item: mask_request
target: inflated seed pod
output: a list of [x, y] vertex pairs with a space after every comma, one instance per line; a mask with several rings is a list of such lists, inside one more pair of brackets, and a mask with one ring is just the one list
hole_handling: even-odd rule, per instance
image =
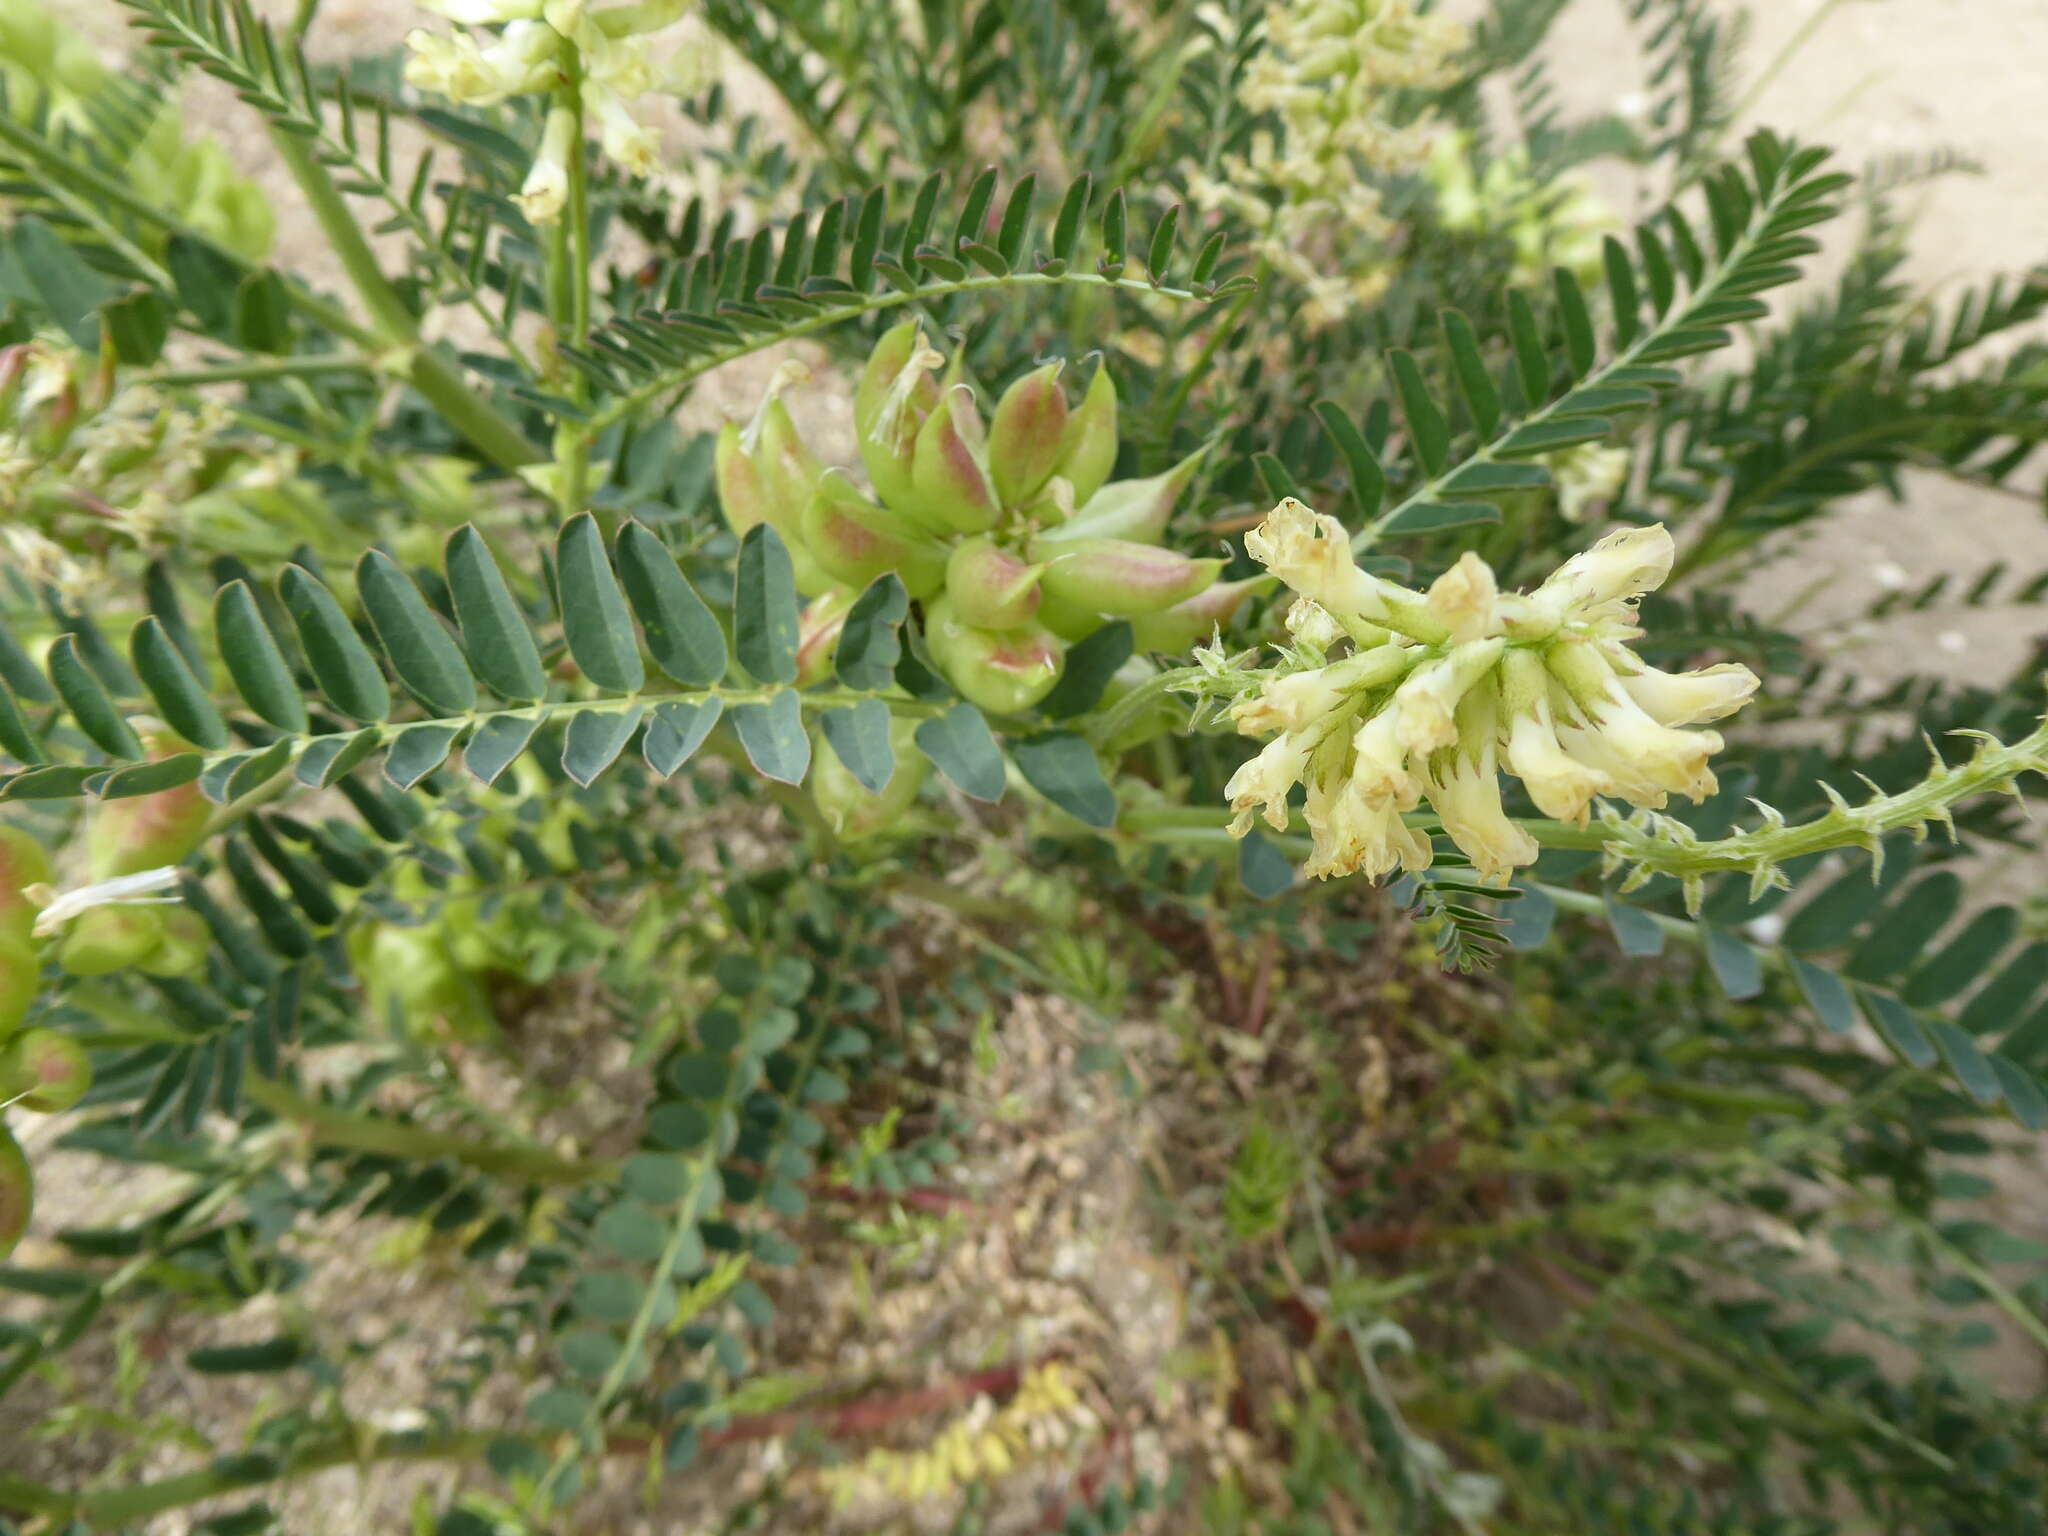
[[1178, 500], [1197, 470], [1204, 450], [1198, 450], [1164, 473], [1143, 479], [1125, 480], [1103, 485], [1083, 501], [1076, 486], [1077, 508], [1071, 518], [1039, 535], [1042, 540], [1063, 542], [1092, 538], [1112, 538], [1157, 544], [1164, 534]]
[[73, 1107], [83, 1098], [91, 1084], [92, 1072], [87, 1052], [75, 1039], [52, 1030], [33, 1029], [16, 1036], [0, 1054], [0, 1097], [14, 1098], [22, 1108], [38, 1113], [58, 1113]]
[[803, 519], [804, 538], [818, 564], [837, 581], [859, 589], [884, 572], [896, 571], [910, 595], [919, 598], [937, 590], [945, 577], [946, 550], [914, 528], [904, 516], [871, 501], [841, 472], [834, 470], [820, 477]]
[[[180, 863], [200, 844], [214, 809], [195, 782], [155, 793], [102, 802], [92, 810], [87, 833], [88, 862], [91, 878], [96, 882]], [[151, 757], [163, 756], [163, 742], [150, 741]]]
[[809, 603], [800, 615], [797, 652], [798, 686], [807, 687], [823, 681], [832, 674], [837, 645], [842, 633], [847, 615], [857, 596], [857, 590], [847, 587], [835, 586]]
[[0, 934], [13, 934], [26, 940], [40, 909], [26, 894], [28, 886], [50, 884], [52, 875], [48, 858], [40, 843], [21, 828], [0, 825]]
[[895, 771], [879, 793], [870, 791], [856, 779], [827, 745], [815, 744], [809, 789], [817, 806], [839, 838], [852, 843], [882, 834], [897, 826], [916, 798], [929, 773], [929, 760], [914, 746], [914, 721], [898, 719], [891, 722], [890, 734], [895, 756]]
[[943, 361], [925, 344], [918, 321], [902, 322], [884, 334], [872, 349], [854, 394], [854, 420], [859, 453], [877, 496], [888, 505], [906, 508], [912, 500], [911, 473], [916, 441], [921, 427], [938, 402], [939, 388], [930, 371]]
[[1231, 582], [1217, 582], [1198, 594], [1157, 612], [1132, 619], [1134, 641], [1139, 650], [1181, 654], [1208, 640], [1219, 627], [1227, 626], [1245, 600], [1256, 592], [1274, 585], [1277, 578], [1264, 575]]
[[1041, 539], [1032, 548], [1033, 557], [1047, 561], [1042, 581], [1046, 595], [1074, 607], [1112, 616], [1131, 617], [1159, 612], [1199, 593], [1213, 583], [1224, 562], [1219, 559], [1197, 559], [1155, 546], [1122, 539], [1097, 538], [1054, 543]]
[[1085, 505], [1104, 485], [1113, 470], [1118, 452], [1118, 402], [1114, 383], [1106, 367], [1099, 366], [1080, 404], [1068, 417], [1060, 456], [1052, 472], [1068, 481], [1077, 507]]
[[163, 916], [153, 907], [128, 904], [113, 904], [89, 908], [69, 923], [57, 951], [58, 964], [69, 974], [79, 977], [96, 977], [110, 974], [151, 960], [164, 940]]
[[948, 388], [918, 434], [912, 469], [911, 498], [905, 509], [923, 521], [959, 533], [981, 532], [993, 526], [1002, 511], [988, 462], [988, 444], [972, 387], [961, 383]]
[[24, 1153], [5, 1126], [0, 1124], [0, 1261], [10, 1256], [26, 1232], [33, 1212], [34, 1190], [32, 1171]]
[[722, 514], [736, 536], [763, 522], [776, 529], [791, 557], [794, 583], [800, 592], [808, 595], [823, 591], [832, 582], [805, 547], [801, 531], [801, 503], [793, 510], [785, 506], [758, 456], [745, 451], [743, 430], [735, 423], [726, 423], [718, 433], [714, 455], [714, 473]]
[[1061, 460], [1069, 414], [1066, 398], [1058, 382], [1063, 364], [1055, 360], [1016, 380], [1003, 394], [993, 414], [988, 435], [989, 465], [1001, 505], [1012, 508], [1027, 503], [1049, 480]]
[[148, 975], [170, 978], [193, 976], [204, 970], [212, 942], [211, 932], [199, 914], [181, 905], [167, 905], [156, 908], [162, 924], [162, 941], [156, 949], [136, 964]]
[[1064, 656], [1065, 642], [1036, 623], [1005, 630], [988, 630], [969, 625], [956, 614], [944, 597], [927, 602], [925, 636], [932, 654], [949, 682], [971, 703], [998, 714], [1018, 714], [1041, 701], [1057, 682]]
[[947, 563], [945, 590], [953, 612], [965, 623], [988, 629], [1008, 629], [1031, 620], [1040, 605], [1039, 579], [1042, 568], [1020, 559], [983, 534], [963, 541], [954, 548]]
[[9, 931], [0, 931], [0, 1042], [4, 1042], [26, 1018], [40, 987], [40, 960], [35, 948], [28, 938]]

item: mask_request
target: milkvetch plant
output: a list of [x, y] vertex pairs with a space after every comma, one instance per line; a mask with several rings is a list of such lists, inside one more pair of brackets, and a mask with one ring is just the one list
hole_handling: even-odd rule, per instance
[[[2048, 1126], [2048, 935], [1972, 861], [2039, 858], [2019, 797], [2048, 766], [2039, 669], [1860, 679], [1748, 579], [1771, 539], [1837, 549], [1843, 499], [1935, 475], [2032, 497], [2048, 421], [2038, 272], [1931, 301], [1903, 283], [1896, 182], [1765, 131], [1736, 143], [1718, 8], [1635, 0], [1651, 97], [1634, 120], [1563, 120], [1540, 51], [1556, 0], [1501, 0], [1467, 29], [1407, 0], [1119, 8], [434, 0], [394, 58], [326, 62], [317, 4], [276, 28], [239, 0], [121, 0], [138, 29], [125, 71], [85, 61], [20, 6], [0, 18], [0, 1443], [76, 1434], [71, 1460], [0, 1467], [0, 1522], [35, 1531], [306, 1525], [322, 1471], [432, 1462], [454, 1470], [403, 1517], [450, 1534], [682, 1520], [1218, 1531], [1736, 1529], [2024, 1530], [2041, 1508], [2039, 1405], [1974, 1374], [1984, 1338], [2048, 1339], [2028, 1238], [1980, 1218], [1984, 1160]], [[159, 105], [184, 74], [210, 75], [269, 137], [319, 262], [280, 265], [245, 194]], [[1855, 617], [2040, 604], [2048, 579], [2009, 562], [1901, 586]], [[384, 1263], [446, 1316], [425, 1366], [328, 1297], [373, 1293]], [[146, 1323], [138, 1411], [105, 1412], [80, 1361]], [[265, 1381], [170, 1434], [151, 1394], [210, 1377]], [[1583, 194], [1593, 153], [1636, 178], [1651, 217], [1629, 229]], [[1775, 307], [1850, 205], [1863, 215], [1843, 276]], [[85, 1159], [153, 1170], [114, 1217], [65, 1182]]]

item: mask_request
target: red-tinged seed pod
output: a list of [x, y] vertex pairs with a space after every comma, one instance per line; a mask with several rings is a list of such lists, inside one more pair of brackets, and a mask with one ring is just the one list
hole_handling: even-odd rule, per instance
[[30, 886], [49, 884], [52, 878], [48, 857], [40, 843], [21, 828], [0, 825], [0, 935], [14, 935], [27, 940], [40, 908], [25, 893]]
[[[195, 782], [155, 793], [102, 802], [92, 812], [87, 834], [88, 862], [91, 879], [97, 882], [161, 867], [177, 865], [201, 843], [214, 809]], [[151, 757], [164, 756], [159, 742], [151, 742]]]
[[799, 686], [807, 687], [823, 681], [831, 675], [837, 646], [849, 611], [857, 595], [855, 589], [835, 586], [809, 603], [800, 616], [797, 657]]
[[164, 938], [163, 918], [155, 908], [129, 904], [113, 904], [88, 909], [70, 922], [57, 952], [58, 963], [67, 973], [79, 977], [103, 976], [144, 963], [154, 955]]
[[26, 1018], [40, 987], [40, 958], [34, 946], [27, 937], [0, 931], [0, 1042], [11, 1035]]
[[1092, 538], [1111, 538], [1158, 544], [1163, 536], [1181, 494], [1190, 483], [1206, 450], [1197, 450], [1165, 473], [1143, 479], [1113, 482], [1102, 486], [1090, 498], [1079, 504], [1072, 518], [1039, 536], [1045, 541], [1065, 541]]
[[50, 398], [28, 432], [32, 449], [40, 458], [54, 457], [63, 449], [79, 419], [79, 400], [75, 384], [68, 378]]
[[911, 596], [918, 599], [937, 591], [945, 576], [945, 548], [914, 530], [902, 515], [869, 501], [852, 482], [836, 470], [821, 476], [803, 519], [804, 538], [819, 566], [837, 581], [859, 589], [886, 571], [896, 571]]
[[1056, 684], [1064, 658], [1065, 644], [1059, 637], [1035, 624], [999, 631], [982, 629], [964, 623], [943, 597], [926, 605], [926, 640], [948, 681], [971, 703], [997, 714], [1018, 714], [1040, 702]]
[[25, 1155], [4, 1125], [0, 1125], [0, 1260], [8, 1259], [27, 1231], [33, 1210], [34, 1188], [32, 1171]]
[[741, 535], [754, 526], [770, 520], [771, 505], [768, 490], [758, 465], [745, 449], [741, 429], [737, 423], [727, 422], [718, 431], [714, 453], [714, 476], [722, 513], [728, 525], [736, 535]]
[[1042, 583], [1040, 587], [1041, 601], [1034, 621], [1068, 643], [1076, 642], [1094, 633], [1111, 621], [1095, 610], [1075, 606], [1047, 593]]
[[169, 978], [178, 978], [196, 975], [203, 971], [212, 945], [212, 934], [199, 914], [182, 905], [167, 905], [156, 909], [161, 918], [163, 933], [162, 941], [156, 950], [137, 963], [139, 969], [150, 975]]
[[954, 532], [971, 533], [987, 530], [998, 520], [1002, 509], [989, 468], [986, 435], [971, 386], [960, 384], [949, 388], [918, 434], [913, 460], [910, 501], [905, 509], [922, 521]]
[[770, 519], [781, 530], [795, 528], [823, 469], [802, 439], [782, 399], [776, 398], [765, 403], [760, 412], [753, 454], [771, 503]]
[[21, 342], [0, 349], [0, 422], [10, 421], [18, 402], [31, 356], [31, 343]]
[[1048, 560], [1042, 581], [1046, 594], [1074, 607], [1118, 617], [1133, 617], [1160, 612], [1201, 592], [1213, 584], [1224, 562], [1219, 559], [1196, 559], [1148, 544], [1107, 538], [1075, 541], [1033, 549], [1034, 556]]
[[1077, 507], [1085, 505], [1104, 485], [1113, 470], [1118, 452], [1118, 401], [1115, 386], [1106, 366], [1099, 366], [1081, 403], [1068, 417], [1060, 456], [1053, 472], [1068, 481]]
[[965, 623], [987, 629], [1010, 629], [1031, 620], [1042, 602], [1039, 581], [1042, 568], [1024, 561], [983, 535], [965, 540], [955, 547], [947, 563], [945, 589], [952, 611]]
[[930, 371], [944, 361], [924, 341], [919, 324], [912, 319], [893, 327], [878, 340], [866, 363], [855, 392], [853, 409], [858, 448], [877, 497], [888, 505], [906, 508], [912, 498], [911, 471], [915, 444], [920, 429], [938, 402], [939, 388]]
[[0, 1054], [0, 1090], [30, 1111], [45, 1114], [59, 1113], [74, 1106], [83, 1098], [92, 1081], [91, 1065], [85, 1049], [71, 1037], [46, 1029], [34, 1029], [17, 1036]]
[[989, 430], [989, 464], [1000, 503], [1007, 508], [1025, 505], [1047, 483], [1061, 459], [1070, 411], [1058, 381], [1063, 364], [1055, 360], [1016, 380], [1005, 392], [994, 411]]
[[875, 837], [899, 826], [929, 776], [929, 761], [914, 745], [914, 721], [892, 720], [890, 735], [895, 757], [895, 771], [879, 793], [871, 791], [858, 781], [830, 749], [820, 744], [814, 751], [812, 773], [807, 785], [817, 806], [840, 840], [851, 843]]
[[1138, 649], [1179, 655], [1209, 640], [1219, 627], [1226, 627], [1249, 596], [1273, 585], [1276, 579], [1268, 574], [1231, 582], [1217, 582], [1198, 594], [1161, 611], [1132, 619], [1134, 640]]

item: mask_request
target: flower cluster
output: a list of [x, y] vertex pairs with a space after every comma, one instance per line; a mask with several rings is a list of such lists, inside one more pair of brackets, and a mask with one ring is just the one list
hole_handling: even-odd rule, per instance
[[1179, 652], [1210, 635], [1264, 579], [1218, 584], [1221, 560], [1194, 558], [1160, 546], [1176, 502], [1198, 466], [1199, 453], [1157, 477], [1110, 481], [1118, 450], [1118, 400], [1113, 380], [1100, 366], [1077, 405], [1061, 387], [1062, 362], [1048, 362], [1010, 384], [985, 420], [973, 386], [929, 344], [917, 321], [887, 331], [874, 347], [857, 388], [852, 410], [867, 487], [813, 459], [777, 391], [791, 376], [781, 374], [749, 424], [727, 424], [717, 443], [716, 474], [724, 516], [737, 532], [764, 521], [775, 528], [792, 555], [798, 589], [814, 599], [804, 615], [802, 654], [828, 666], [833, 642], [859, 590], [890, 571], [923, 606], [930, 655], [961, 695], [992, 712], [1014, 715], [1040, 702], [1060, 678], [1067, 646], [1118, 618], [1130, 620], [1141, 649]]
[[1518, 776], [1543, 815], [1583, 825], [1595, 797], [1615, 797], [1654, 810], [1675, 793], [1699, 802], [1716, 787], [1707, 759], [1723, 745], [1714, 731], [1685, 729], [1729, 715], [1752, 695], [1759, 681], [1745, 666], [1726, 664], [1674, 675], [1648, 666], [1632, 650], [1636, 601], [1669, 575], [1673, 545], [1662, 526], [1623, 529], [1573, 557], [1532, 593], [1501, 594], [1490, 567], [1469, 551], [1422, 594], [1376, 577], [1356, 566], [1342, 525], [1288, 497], [1246, 538], [1247, 549], [1300, 596], [1286, 620], [1293, 642], [1279, 667], [1257, 674], [1229, 674], [1219, 652], [1202, 652], [1202, 664], [1237, 693], [1230, 715], [1242, 734], [1273, 739], [1234, 774], [1226, 789], [1241, 837], [1261, 811], [1274, 829], [1286, 828], [1290, 792], [1301, 783], [1314, 850], [1307, 871], [1317, 877], [1425, 869], [1432, 858], [1429, 840], [1402, 818], [1426, 800], [1483, 880], [1499, 883], [1536, 858], [1536, 843], [1503, 809], [1498, 772]]
[[1262, 229], [1258, 252], [1267, 262], [1308, 289], [1310, 323], [1331, 320], [1383, 293], [1390, 271], [1347, 258], [1333, 276], [1326, 258], [1358, 248], [1378, 249], [1392, 232], [1378, 190], [1367, 177], [1412, 172], [1426, 159], [1432, 129], [1425, 121], [1398, 122], [1392, 110], [1398, 92], [1448, 85], [1466, 36], [1460, 24], [1423, 12], [1414, 0], [1290, 0], [1272, 7], [1267, 20], [1267, 46], [1248, 66], [1239, 85], [1239, 101], [1251, 113], [1272, 115], [1277, 128], [1257, 132], [1246, 154], [1225, 156], [1220, 177], [1195, 174], [1189, 194], [1205, 208], [1226, 210]]
[[1527, 149], [1515, 145], [1496, 152], [1480, 170], [1470, 134], [1454, 132], [1442, 136], [1432, 145], [1422, 172], [1436, 192], [1438, 220], [1446, 230], [1487, 238], [1506, 238], [1515, 250], [1515, 280], [1527, 284], [1548, 282], [1552, 268], [1563, 267], [1590, 284], [1601, 277], [1603, 236], [1621, 231], [1622, 223], [1583, 172], [1571, 170], [1540, 178], [1532, 169]]
[[570, 157], [577, 152], [578, 107], [566, 98], [572, 81], [583, 118], [596, 123], [604, 153], [632, 175], [650, 175], [660, 167], [656, 133], [633, 114], [632, 103], [654, 90], [689, 96], [709, 84], [712, 55], [707, 37], [694, 33], [663, 63], [649, 53], [644, 36], [684, 22], [689, 0], [647, 0], [596, 10], [584, 0], [421, 0], [421, 4], [465, 28], [496, 27], [495, 34], [461, 30], [446, 36], [421, 29], [409, 33], [405, 77], [409, 84], [471, 106], [493, 106], [522, 95], [553, 94], [564, 98], [548, 113], [538, 155], [516, 201], [533, 224], [557, 223], [568, 198]]

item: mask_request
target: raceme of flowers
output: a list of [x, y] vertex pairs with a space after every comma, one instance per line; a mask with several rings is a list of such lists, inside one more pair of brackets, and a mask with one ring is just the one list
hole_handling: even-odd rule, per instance
[[1717, 788], [1708, 760], [1724, 744], [1717, 732], [1690, 728], [1731, 714], [1754, 693], [1759, 679], [1737, 663], [1672, 674], [1646, 665], [1631, 649], [1637, 599], [1661, 584], [1672, 568], [1673, 542], [1661, 525], [1619, 530], [1569, 560], [1532, 593], [1501, 594], [1491, 568], [1469, 551], [1422, 594], [1359, 569], [1341, 524], [1288, 497], [1246, 539], [1247, 550], [1300, 596], [1286, 618], [1293, 643], [1272, 670], [1232, 674], [1218, 648], [1197, 654], [1214, 681], [1236, 696], [1229, 713], [1241, 734], [1272, 740], [1227, 783], [1235, 836], [1245, 835], [1260, 812], [1276, 831], [1288, 825], [1290, 791], [1301, 783], [1313, 851], [1306, 872], [1317, 877], [1424, 870], [1432, 860], [1431, 843], [1402, 817], [1426, 801], [1484, 881], [1500, 884], [1537, 857], [1537, 843], [1503, 809], [1498, 773], [1518, 776], [1543, 815], [1583, 826], [1594, 798], [1611, 797], [1656, 810], [1677, 794], [1698, 802]]
[[[1201, 207], [1228, 211], [1261, 230], [1256, 250], [1273, 267], [1306, 287], [1311, 298], [1303, 316], [1311, 324], [1327, 322], [1383, 293], [1391, 273], [1384, 265], [1361, 263], [1350, 251], [1380, 248], [1393, 229], [1368, 174], [1392, 175], [1416, 171], [1426, 160], [1433, 128], [1424, 121], [1396, 122], [1391, 110], [1397, 92], [1442, 86], [1452, 81], [1466, 34], [1458, 23], [1421, 12], [1414, 0], [1295, 0], [1269, 9], [1266, 46], [1244, 71], [1238, 99], [1249, 112], [1272, 115], [1277, 127], [1258, 131], [1245, 154], [1224, 156], [1219, 177], [1198, 171], [1190, 177], [1190, 196]], [[1327, 271], [1332, 254], [1342, 257], [1340, 272]]]
[[[651, 0], [599, 9], [582, 0], [421, 0], [422, 4], [465, 29], [446, 36], [418, 28], [408, 35], [407, 83], [467, 105], [494, 106], [520, 95], [562, 93], [574, 78], [586, 120], [595, 122], [604, 154], [634, 176], [652, 175], [660, 166], [656, 132], [634, 115], [633, 102], [652, 91], [689, 96], [709, 85], [713, 54], [707, 37], [693, 31], [663, 62], [649, 51], [646, 36], [683, 23], [689, 0]], [[565, 99], [549, 110], [537, 157], [516, 200], [532, 224], [558, 222], [570, 192], [570, 158], [576, 150], [577, 113]]]

